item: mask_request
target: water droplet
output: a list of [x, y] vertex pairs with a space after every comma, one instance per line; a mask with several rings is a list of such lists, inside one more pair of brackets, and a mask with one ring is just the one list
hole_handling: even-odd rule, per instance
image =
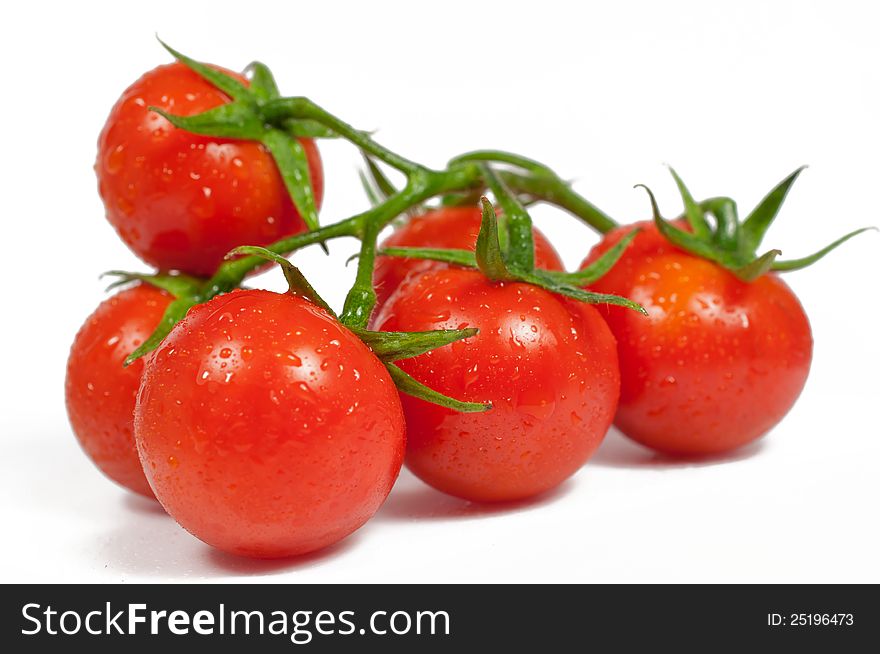
[[125, 159], [125, 147], [123, 144], [119, 144], [107, 155], [105, 163], [105, 169], [108, 174], [115, 175], [122, 169]]
[[476, 362], [473, 366], [469, 367], [464, 374], [463, 378], [464, 384], [464, 388], [467, 389], [476, 382], [478, 381], [480, 374], [478, 369], [478, 365]]
[[556, 409], [556, 401], [553, 392], [543, 387], [525, 388], [520, 394], [516, 404], [517, 408], [528, 415], [540, 420], [544, 420], [550, 417]]

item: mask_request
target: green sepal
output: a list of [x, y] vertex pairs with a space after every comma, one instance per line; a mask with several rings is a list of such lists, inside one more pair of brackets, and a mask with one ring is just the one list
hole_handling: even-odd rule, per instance
[[683, 201], [685, 211], [685, 215], [694, 235], [699, 238], [708, 239], [711, 235], [711, 230], [700, 207], [695, 201], [693, 197], [681, 178], [673, 168], [669, 166], [669, 171], [673, 177]]
[[[537, 269], [531, 272], [512, 272], [508, 281], [522, 282], [538, 286], [546, 290], [592, 304], [610, 304], [627, 307], [645, 315], [645, 309], [639, 304], [620, 296], [592, 292], [579, 288], [579, 284], [588, 283], [580, 273], [567, 273]], [[469, 268], [477, 268], [474, 254], [465, 250], [430, 248], [389, 248], [382, 251], [382, 255], [433, 260]], [[634, 231], [590, 266], [591, 273], [595, 273], [604, 268], [606, 272], [617, 260], [635, 236]], [[594, 281], [600, 277], [594, 277], [588, 281]]]
[[475, 328], [451, 330], [438, 330], [418, 332], [380, 332], [354, 327], [348, 328], [370, 347], [379, 359], [390, 362], [414, 357], [463, 339], [475, 336], [479, 331]]
[[289, 287], [289, 292], [295, 295], [302, 296], [326, 311], [332, 316], [336, 317], [335, 312], [312, 286], [298, 268], [286, 258], [265, 248], [257, 246], [241, 246], [234, 249], [227, 254], [226, 259], [238, 256], [256, 256], [278, 264], [281, 268]]
[[476, 242], [475, 259], [478, 269], [489, 279], [495, 281], [509, 280], [513, 278], [507, 266], [501, 246], [497, 216], [491, 202], [485, 197], [481, 197], [482, 212], [481, 225]]
[[232, 77], [183, 55], [160, 41], [163, 46], [176, 58], [216, 87], [231, 97], [233, 101], [192, 116], [177, 116], [156, 107], [149, 107], [177, 127], [200, 135], [258, 141], [270, 151], [277, 166], [293, 203], [308, 228], [312, 231], [319, 226], [318, 213], [311, 182], [307, 156], [298, 138], [311, 135], [318, 123], [313, 120], [302, 121], [286, 119], [280, 121], [278, 126], [267, 124], [262, 107], [274, 100], [280, 100], [277, 87], [270, 71], [265, 65], [257, 62], [250, 65], [253, 89]]
[[182, 273], [159, 273], [151, 274], [114, 270], [103, 273], [100, 277], [110, 276], [118, 278], [107, 287], [107, 291], [135, 282], [142, 282], [168, 292], [176, 298], [196, 295], [205, 281]]
[[247, 140], [260, 140], [265, 136], [266, 130], [264, 123], [250, 105], [243, 103], [233, 102], [217, 106], [202, 113], [189, 116], [181, 116], [172, 114], [160, 108], [153, 106], [147, 108], [162, 116], [170, 122], [173, 126], [195, 134], [223, 138], [231, 138]]
[[437, 261], [468, 268], [478, 268], [475, 253], [468, 250], [459, 249], [404, 247], [391, 247], [382, 249], [379, 253], [379, 255], [413, 259], [423, 259]]
[[724, 252], [729, 252], [736, 256], [748, 257], [755, 255], [755, 250], [744, 250], [743, 241], [740, 235], [740, 224], [736, 202], [729, 197], [717, 197], [705, 200], [700, 204], [705, 212], [715, 217], [716, 225], [712, 240], [715, 246]]
[[399, 391], [422, 400], [463, 413], [472, 413], [488, 411], [492, 408], [491, 403], [481, 403], [460, 401], [444, 395], [420, 383], [393, 363], [385, 363], [386, 368]]
[[606, 274], [619, 260], [625, 251], [640, 232], [640, 229], [633, 229], [622, 238], [616, 244], [588, 266], [579, 271], [571, 273], [556, 271], [543, 271], [547, 276], [560, 283], [579, 287], [595, 282]]
[[802, 166], [793, 172], [769, 192], [742, 223], [742, 246], [744, 251], [753, 252], [759, 247], [767, 230], [777, 215], [780, 208], [794, 182], [806, 166]]
[[123, 366], [128, 366], [138, 359], [156, 349], [176, 324], [184, 318], [191, 307], [198, 303], [198, 298], [183, 296], [171, 302], [166, 309], [161, 320], [149, 337], [124, 360]]
[[653, 220], [658, 230], [667, 240], [681, 248], [696, 255], [718, 262], [719, 255], [711, 243], [701, 240], [694, 235], [677, 227], [662, 217], [654, 195], [650, 188], [642, 184], [638, 184], [633, 188], [643, 188], [648, 194], [652, 208]]
[[264, 64], [258, 61], [254, 61], [245, 68], [245, 75], [250, 79], [250, 86], [249, 88], [260, 101], [267, 101], [281, 96], [274, 76], [270, 69]]
[[359, 169], [358, 174], [362, 187], [371, 207], [375, 207], [384, 202], [384, 198], [380, 197], [378, 192], [364, 170]]
[[266, 129], [260, 141], [267, 147], [272, 154], [286, 187], [297, 210], [309, 229], [314, 230], [319, 226], [318, 217], [318, 212], [312, 187], [307, 155], [303, 146], [297, 138], [282, 130], [270, 127]]
[[782, 252], [777, 249], [773, 249], [756, 258], [752, 261], [745, 265], [731, 270], [733, 274], [743, 281], [748, 282], [752, 282], [770, 270], [771, 270], [776, 259]]
[[202, 77], [234, 100], [253, 100], [255, 95], [249, 88], [238, 80], [212, 67], [192, 59], [170, 47], [157, 36], [157, 40], [172, 56]]
[[857, 235], [867, 231], [877, 231], [876, 227], [865, 227], [853, 231], [847, 234], [820, 250], [808, 256], [793, 260], [775, 261], [772, 266], [773, 271], [790, 271], [802, 269], [816, 262], [845, 242]]
[[[360, 170], [359, 174], [363, 187], [373, 207], [384, 202], [394, 195], [398, 195], [400, 191], [388, 177], [375, 160], [368, 153], [361, 151], [367, 170]], [[426, 213], [427, 209], [424, 204], [419, 203], [406, 210], [404, 216], [413, 217]]]
[[791, 187], [806, 166], [802, 166], [793, 172], [773, 188], [743, 222], [739, 221], [736, 203], [728, 197], [716, 197], [701, 201], [697, 207], [704, 220], [708, 213], [715, 219], [715, 227], [708, 237], [698, 235], [694, 219], [695, 213], [692, 198], [675, 171], [671, 170], [685, 202], [685, 215], [693, 231], [688, 233], [662, 218], [651, 190], [641, 185], [648, 193], [651, 203], [654, 222], [661, 234], [673, 244], [686, 251], [719, 264], [744, 281], [751, 282], [770, 271], [789, 271], [801, 269], [814, 263], [851, 238], [871, 228], [862, 228], [847, 234], [814, 254], [799, 259], [783, 261], [777, 260], [780, 250], [772, 249], [759, 256], [756, 251], [769, 227], [776, 217]]
[[517, 280], [538, 286], [546, 290], [590, 304], [605, 304], [625, 307], [647, 316], [647, 310], [639, 304], [624, 297], [611, 294], [597, 293], [564, 283], [561, 283], [552, 276], [548, 275], [548, 271], [536, 270], [531, 273], [520, 275]]
[[367, 166], [367, 170], [376, 190], [380, 193], [384, 200], [400, 192], [389, 179], [374, 160], [365, 153], [362, 152], [363, 158]]

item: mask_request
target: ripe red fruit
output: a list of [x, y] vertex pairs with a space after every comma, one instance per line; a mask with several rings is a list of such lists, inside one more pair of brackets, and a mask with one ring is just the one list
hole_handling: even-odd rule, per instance
[[106, 299], [85, 322], [75, 337], [68, 360], [65, 393], [68, 414], [75, 435], [86, 453], [100, 470], [117, 483], [133, 491], [149, 497], [153, 494], [145, 477], [136, 450], [133, 433], [133, 417], [136, 398], [143, 371], [143, 360], [138, 360], [128, 367], [123, 367], [124, 359], [150, 335], [159, 322], [172, 297], [168, 293], [146, 284], [140, 284]]
[[347, 536], [369, 519], [384, 501], [400, 471], [405, 447], [405, 428], [398, 393], [386, 369], [363, 342], [322, 309], [297, 296], [258, 290], [237, 290], [196, 306], [169, 334], [147, 364], [136, 410], [135, 427], [136, 439], [144, 469], [162, 506], [186, 529], [208, 544], [232, 553], [260, 558], [296, 555], [323, 548]]
[[643, 305], [649, 313], [648, 318], [612, 305], [600, 308], [618, 342], [621, 377], [621, 396], [615, 423], [628, 437], [657, 450], [676, 455], [713, 454], [728, 451], [757, 439], [777, 424], [793, 405], [806, 381], [812, 356], [812, 338], [808, 320], [795, 295], [776, 274], [769, 273], [748, 284], [712, 262], [684, 252], [667, 241], [650, 221], [611, 230], [583, 263], [592, 262], [636, 226], [642, 230], [609, 273], [590, 286], [592, 290], [626, 296]]
[[398, 363], [407, 373], [441, 393], [464, 400], [492, 403], [493, 409], [484, 413], [460, 413], [407, 396], [402, 397], [408, 432], [407, 464], [418, 477], [444, 492], [474, 501], [502, 501], [526, 498], [551, 489], [575, 473], [599, 445], [613, 419], [619, 390], [619, 375], [614, 338], [594, 307], [524, 283], [492, 283], [476, 270], [446, 268], [409, 277], [389, 299], [376, 318], [379, 328], [386, 331], [478, 327], [476, 336]]
[[[150, 70], [127, 89], [115, 104], [99, 138], [96, 171], [107, 217], [125, 243], [144, 261], [163, 270], [175, 269], [195, 275], [210, 276], [228, 251], [243, 244], [264, 245], [304, 230], [305, 226], [291, 200], [271, 155], [263, 145], [255, 142], [198, 136], [177, 128], [147, 107], [154, 106], [182, 116], [194, 115], [228, 102], [230, 98], [181, 63], [175, 63]], [[312, 140], [302, 139], [310, 164], [310, 174], [316, 203], [320, 206], [323, 190], [323, 174], [317, 149]], [[229, 71], [224, 71], [240, 80], [244, 78]]]

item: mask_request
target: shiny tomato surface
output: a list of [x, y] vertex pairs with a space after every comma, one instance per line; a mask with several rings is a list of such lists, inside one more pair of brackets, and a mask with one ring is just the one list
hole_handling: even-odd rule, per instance
[[389, 299], [376, 318], [379, 328], [389, 331], [476, 327], [480, 330], [476, 336], [398, 363], [411, 376], [450, 397], [477, 402], [492, 402], [493, 408], [485, 413], [460, 413], [407, 396], [402, 397], [408, 432], [407, 464], [418, 477], [444, 492], [474, 501], [499, 501], [523, 499], [552, 489], [577, 471], [600, 444], [614, 416], [619, 389], [619, 375], [614, 338], [595, 308], [523, 283], [493, 283], [475, 270], [447, 268], [409, 277]]
[[337, 542], [365, 523], [382, 504], [398, 475], [404, 456], [405, 428], [398, 393], [384, 366], [359, 339], [323, 310], [300, 297], [257, 290], [238, 290], [197, 306], [171, 332], [147, 364], [135, 416], [136, 441], [147, 477], [161, 504], [185, 529], [209, 544], [232, 553], [254, 557], [280, 557], [305, 553]]
[[[183, 64], [175, 63], [151, 70], [129, 87], [115, 104], [100, 135], [95, 168], [108, 219], [125, 243], [144, 261], [161, 269], [175, 269], [204, 277], [213, 273], [227, 252], [240, 245], [265, 245], [306, 228], [293, 204], [270, 153], [260, 143], [195, 135], [177, 128], [147, 107], [156, 106], [173, 114], [186, 116], [197, 114], [230, 101], [228, 97]], [[310, 174], [316, 202], [320, 204], [323, 191], [323, 173], [317, 149], [312, 140], [302, 140], [310, 162]]]
[[[757, 439], [778, 423], [794, 404], [806, 381], [812, 356], [812, 338], [808, 319], [795, 295], [776, 274], [767, 274], [748, 284], [712, 262], [687, 254], [666, 241], [650, 221], [636, 225], [643, 230], [613, 269], [590, 287], [594, 290], [626, 296], [642, 304], [649, 312], [648, 318], [612, 305], [600, 308], [618, 342], [621, 377], [621, 398], [615, 423], [628, 437], [657, 450], [676, 455], [714, 454], [728, 451]], [[609, 232], [584, 263], [592, 262], [635, 226], [628, 226]]]
[[124, 359], [149, 336], [160, 321], [165, 309], [172, 300], [170, 295], [149, 285], [141, 284], [120, 292], [103, 302], [81, 327], [72, 345], [68, 361], [65, 388], [66, 405], [72, 428], [82, 448], [100, 470], [117, 483], [133, 491], [149, 497], [153, 496], [138, 457], [133, 434], [133, 418], [136, 398], [143, 372], [143, 359], [123, 368]]

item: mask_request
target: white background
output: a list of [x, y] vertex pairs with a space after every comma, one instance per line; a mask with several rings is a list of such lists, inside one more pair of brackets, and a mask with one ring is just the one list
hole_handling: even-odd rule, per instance
[[[624, 220], [648, 217], [644, 194], [631, 189], [636, 182], [650, 183], [669, 216], [680, 210], [664, 161], [674, 164], [697, 196], [732, 195], [744, 212], [797, 165], [809, 163], [766, 242], [791, 257], [808, 253], [854, 227], [880, 223], [880, 79], [877, 11], [870, 2], [456, 2], [214, 2], [14, 3], [6, 7], [0, 31], [4, 69], [0, 166], [4, 287], [0, 345], [0, 474], [3, 535], [0, 539], [0, 581], [61, 581], [265, 580], [270, 581], [762, 581], [880, 582], [878, 379], [877, 271], [880, 235], [867, 233], [812, 269], [787, 276], [811, 317], [816, 345], [813, 371], [802, 398], [784, 422], [760, 443], [725, 459], [694, 465], [661, 460], [612, 431], [593, 460], [554, 495], [539, 502], [497, 509], [469, 505], [430, 490], [406, 473], [377, 517], [352, 537], [327, 551], [294, 561], [252, 562], [219, 554], [191, 537], [150, 503], [130, 496], [103, 478], [82, 455], [68, 426], [63, 405], [64, 365], [73, 333], [104, 296], [97, 274], [111, 268], [143, 269], [104, 220], [92, 170], [97, 134], [118, 94], [143, 72], [169, 59], [152, 34], [199, 59], [239, 69], [256, 57], [272, 66], [286, 95], [307, 95], [402, 153], [438, 167], [453, 154], [478, 147], [502, 147], [548, 161], [605, 210]], [[328, 186], [322, 220], [337, 220], [366, 206], [355, 175], [358, 155], [341, 143], [323, 147]], [[328, 260], [316, 250], [297, 254], [296, 261], [338, 307], [353, 271], [340, 266], [355, 244], [342, 241]], [[573, 267], [597, 238], [565, 215], [541, 208], [535, 218]], [[261, 279], [277, 289], [278, 275]]]

